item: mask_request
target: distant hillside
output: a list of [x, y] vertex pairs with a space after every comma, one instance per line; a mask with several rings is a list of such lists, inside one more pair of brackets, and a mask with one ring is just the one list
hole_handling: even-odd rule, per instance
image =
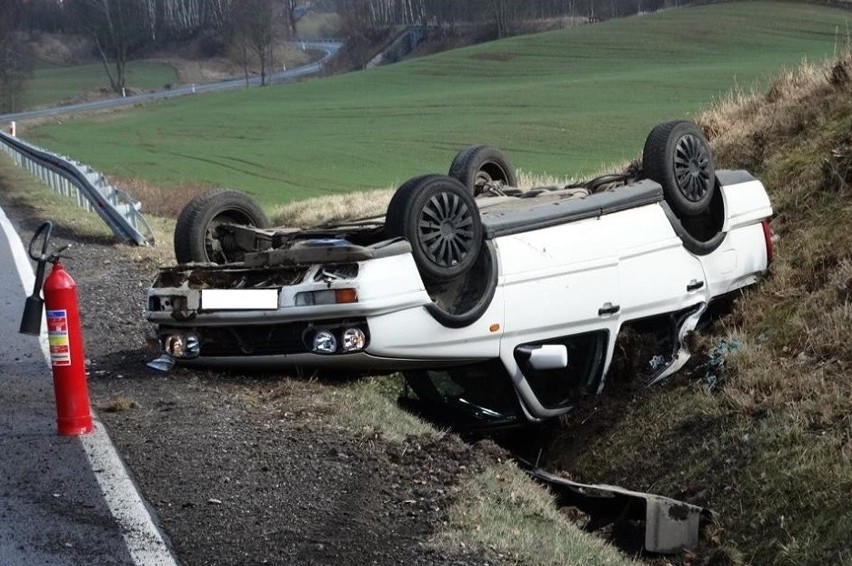
[[[722, 529], [712, 533], [714, 564], [761, 564], [819, 565], [852, 564], [852, 307], [852, 52], [822, 65], [808, 65], [788, 73], [757, 94], [735, 94], [698, 117], [710, 137], [720, 166], [748, 169], [765, 182], [776, 212], [771, 226], [780, 239], [769, 279], [736, 300], [734, 309], [703, 337], [702, 352], [715, 348], [716, 360], [725, 359], [726, 372], [702, 366], [626, 405], [598, 401], [595, 407], [581, 408], [565, 424], [565, 433], [551, 447], [548, 464], [597, 481], [630, 485], [688, 499], [719, 511]], [[736, 352], [726, 357], [718, 347], [724, 340]], [[724, 379], [715, 388], [708, 372]]]
[[[456, 150], [473, 143], [488, 143], [505, 148], [521, 170], [558, 175], [586, 174], [637, 154], [649, 129], [658, 121], [691, 115], [735, 85], [748, 87], [802, 61], [831, 56], [843, 35], [849, 12], [807, 4], [742, 2], [674, 10], [478, 45], [377, 69], [281, 87], [200, 96], [149, 105], [107, 115], [69, 120], [25, 131], [23, 135], [120, 177], [138, 179], [163, 189], [216, 186], [245, 188], [270, 205], [321, 195], [393, 186], [418, 173], [446, 170]], [[146, 206], [179, 200], [181, 196], [147, 200]]]

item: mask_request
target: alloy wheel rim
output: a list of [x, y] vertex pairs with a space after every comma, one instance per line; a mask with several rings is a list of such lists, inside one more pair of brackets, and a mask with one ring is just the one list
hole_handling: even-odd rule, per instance
[[474, 221], [471, 211], [466, 203], [457, 195], [445, 191], [432, 196], [421, 211], [418, 223], [418, 229], [420, 245], [431, 262], [441, 267], [452, 267], [459, 264], [470, 253], [474, 234], [473, 227]]
[[676, 145], [674, 159], [674, 171], [678, 189], [685, 198], [692, 202], [699, 202], [705, 197], [709, 190], [711, 181], [710, 168], [710, 156], [705, 144], [694, 135], [685, 135], [679, 139]]

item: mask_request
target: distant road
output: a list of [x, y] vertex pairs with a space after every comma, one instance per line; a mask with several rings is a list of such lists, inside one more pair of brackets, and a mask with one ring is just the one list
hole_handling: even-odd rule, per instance
[[[0, 115], [0, 122], [17, 121], [124, 106], [152, 100], [164, 99], [193, 94], [227, 90], [246, 87], [245, 77], [239, 77], [217, 82], [191, 85], [185, 85], [166, 90], [68, 105], [16, 113]], [[279, 84], [303, 77], [318, 74], [322, 71], [325, 62], [336, 54], [343, 44], [336, 41], [299, 41], [295, 44], [306, 50], [324, 51], [324, 55], [319, 61], [284, 71], [279, 71], [268, 74], [267, 78], [268, 84]], [[260, 86], [260, 76], [253, 76], [248, 79], [251, 86]]]

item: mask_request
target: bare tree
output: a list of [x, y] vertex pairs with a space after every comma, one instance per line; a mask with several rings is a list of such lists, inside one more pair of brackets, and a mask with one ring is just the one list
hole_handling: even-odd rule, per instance
[[491, 6], [493, 10], [493, 13], [497, 36], [499, 39], [509, 35], [509, 22], [510, 18], [509, 13], [509, 4], [508, 0], [491, 0]]
[[126, 66], [128, 58], [132, 51], [144, 45], [150, 36], [150, 24], [148, 20], [148, 4], [138, 0], [65, 0], [76, 16], [80, 26], [93, 38], [112, 89], [117, 92], [122, 92], [126, 86]]
[[301, 8], [299, 0], [283, 0], [284, 13], [291, 37], [295, 37], [297, 34], [297, 25], [298, 13]]
[[256, 55], [260, 67], [261, 85], [265, 86], [267, 82], [267, 69], [270, 63], [272, 52], [274, 11], [275, 0], [241, 0], [232, 4], [232, 19], [234, 26], [235, 36], [243, 55], [243, 63], [247, 81], [248, 80], [249, 50]]
[[233, 28], [231, 19], [232, 9], [232, 4], [231, 0], [209, 0], [207, 5], [208, 9], [207, 18], [208, 22], [225, 38], [230, 39], [230, 35]]

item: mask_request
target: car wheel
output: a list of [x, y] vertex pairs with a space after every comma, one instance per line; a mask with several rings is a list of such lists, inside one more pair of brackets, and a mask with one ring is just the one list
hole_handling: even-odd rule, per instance
[[474, 196], [481, 194], [488, 185], [497, 184], [514, 187], [518, 184], [515, 170], [504, 153], [499, 149], [489, 146], [471, 146], [458, 153], [452, 163], [449, 172], [449, 176], [456, 178], [471, 191]]
[[674, 121], [657, 125], [647, 137], [643, 152], [643, 168], [645, 177], [655, 181], [662, 185], [666, 201], [678, 215], [696, 216], [706, 212], [715, 191], [715, 167], [709, 146], [702, 132], [692, 121]]
[[403, 237], [411, 244], [413, 256], [423, 280], [439, 283], [452, 280], [469, 270], [476, 260], [482, 247], [483, 231], [479, 211], [472, 194], [455, 178], [439, 175], [428, 175], [410, 179], [396, 191], [387, 209], [385, 231], [389, 237]]
[[194, 198], [182, 210], [177, 221], [174, 236], [174, 249], [176, 258], [179, 263], [204, 262], [221, 264], [242, 261], [243, 253], [229, 238], [220, 236], [216, 228], [223, 224], [237, 224], [265, 228], [269, 226], [269, 219], [254, 199], [241, 192], [233, 190], [219, 190], [205, 193]]

